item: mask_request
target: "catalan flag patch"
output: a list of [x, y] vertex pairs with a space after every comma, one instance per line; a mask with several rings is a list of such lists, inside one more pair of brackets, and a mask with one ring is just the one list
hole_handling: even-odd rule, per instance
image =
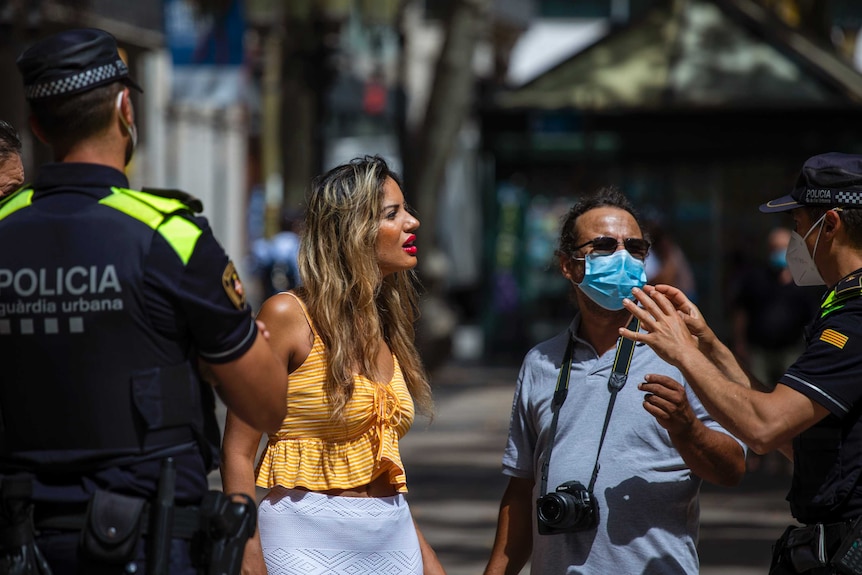
[[822, 333], [819, 339], [836, 347], [842, 350], [848, 341], [848, 337], [832, 329], [825, 329]]

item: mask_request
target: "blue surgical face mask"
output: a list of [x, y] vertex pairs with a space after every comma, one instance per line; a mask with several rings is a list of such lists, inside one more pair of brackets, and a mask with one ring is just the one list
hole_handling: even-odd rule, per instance
[[631, 290], [635, 287], [641, 288], [647, 283], [644, 262], [631, 256], [627, 250], [619, 250], [607, 255], [589, 254], [584, 258], [575, 258], [585, 260], [585, 274], [582, 282], [576, 285], [592, 300], [601, 307], [612, 311], [623, 310], [623, 299], [631, 297]]
[[780, 250], [775, 250], [770, 253], [769, 260], [770, 264], [775, 268], [781, 270], [787, 267], [786, 249], [778, 249]]

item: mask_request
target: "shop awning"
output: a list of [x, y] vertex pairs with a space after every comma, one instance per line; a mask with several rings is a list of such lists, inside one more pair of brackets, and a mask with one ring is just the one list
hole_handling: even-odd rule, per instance
[[520, 87], [502, 91], [495, 96], [494, 103], [498, 108], [569, 109], [603, 112], [719, 108], [828, 108], [862, 105], [862, 75], [832, 52], [818, 46], [794, 30], [777, 21], [771, 14], [750, 0], [675, 0], [659, 5], [641, 19], [614, 30], [585, 49]]

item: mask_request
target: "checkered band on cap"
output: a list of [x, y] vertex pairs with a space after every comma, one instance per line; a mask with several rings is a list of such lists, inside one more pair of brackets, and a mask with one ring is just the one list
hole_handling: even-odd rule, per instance
[[125, 63], [119, 59], [115, 62], [107, 64], [59, 79], [25, 87], [25, 99], [32, 100], [79, 92], [91, 86], [95, 86], [128, 77], [128, 69]]
[[846, 205], [862, 205], [862, 192], [838, 191], [835, 195], [834, 202], [835, 204]]

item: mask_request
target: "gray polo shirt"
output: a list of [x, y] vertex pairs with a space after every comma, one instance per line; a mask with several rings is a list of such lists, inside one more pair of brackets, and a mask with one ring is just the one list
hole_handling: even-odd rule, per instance
[[[728, 433], [711, 418], [677, 369], [661, 360], [647, 345], [639, 344], [635, 349], [627, 381], [617, 398], [599, 459], [600, 469], [594, 491], [599, 507], [599, 527], [578, 533], [539, 535], [536, 528], [535, 499], [540, 495], [541, 465], [550, 440], [551, 404], [569, 333], [578, 333], [579, 313], [567, 330], [533, 348], [525, 357], [515, 390], [509, 437], [503, 460], [503, 473], [514, 477], [534, 479], [532, 575], [605, 575], [612, 573], [647, 575], [698, 574], [699, 563], [696, 551], [699, 519], [698, 495], [702, 480], [691, 473], [666, 432], [642, 406], [644, 395], [637, 387], [648, 373], [663, 373], [684, 385], [694, 414], [710, 428]], [[561, 409], [548, 478], [548, 491], [567, 481], [578, 480], [585, 486], [589, 485], [610, 396], [607, 385], [616, 351], [612, 349], [599, 358], [591, 346], [576, 336], [568, 396]]]

